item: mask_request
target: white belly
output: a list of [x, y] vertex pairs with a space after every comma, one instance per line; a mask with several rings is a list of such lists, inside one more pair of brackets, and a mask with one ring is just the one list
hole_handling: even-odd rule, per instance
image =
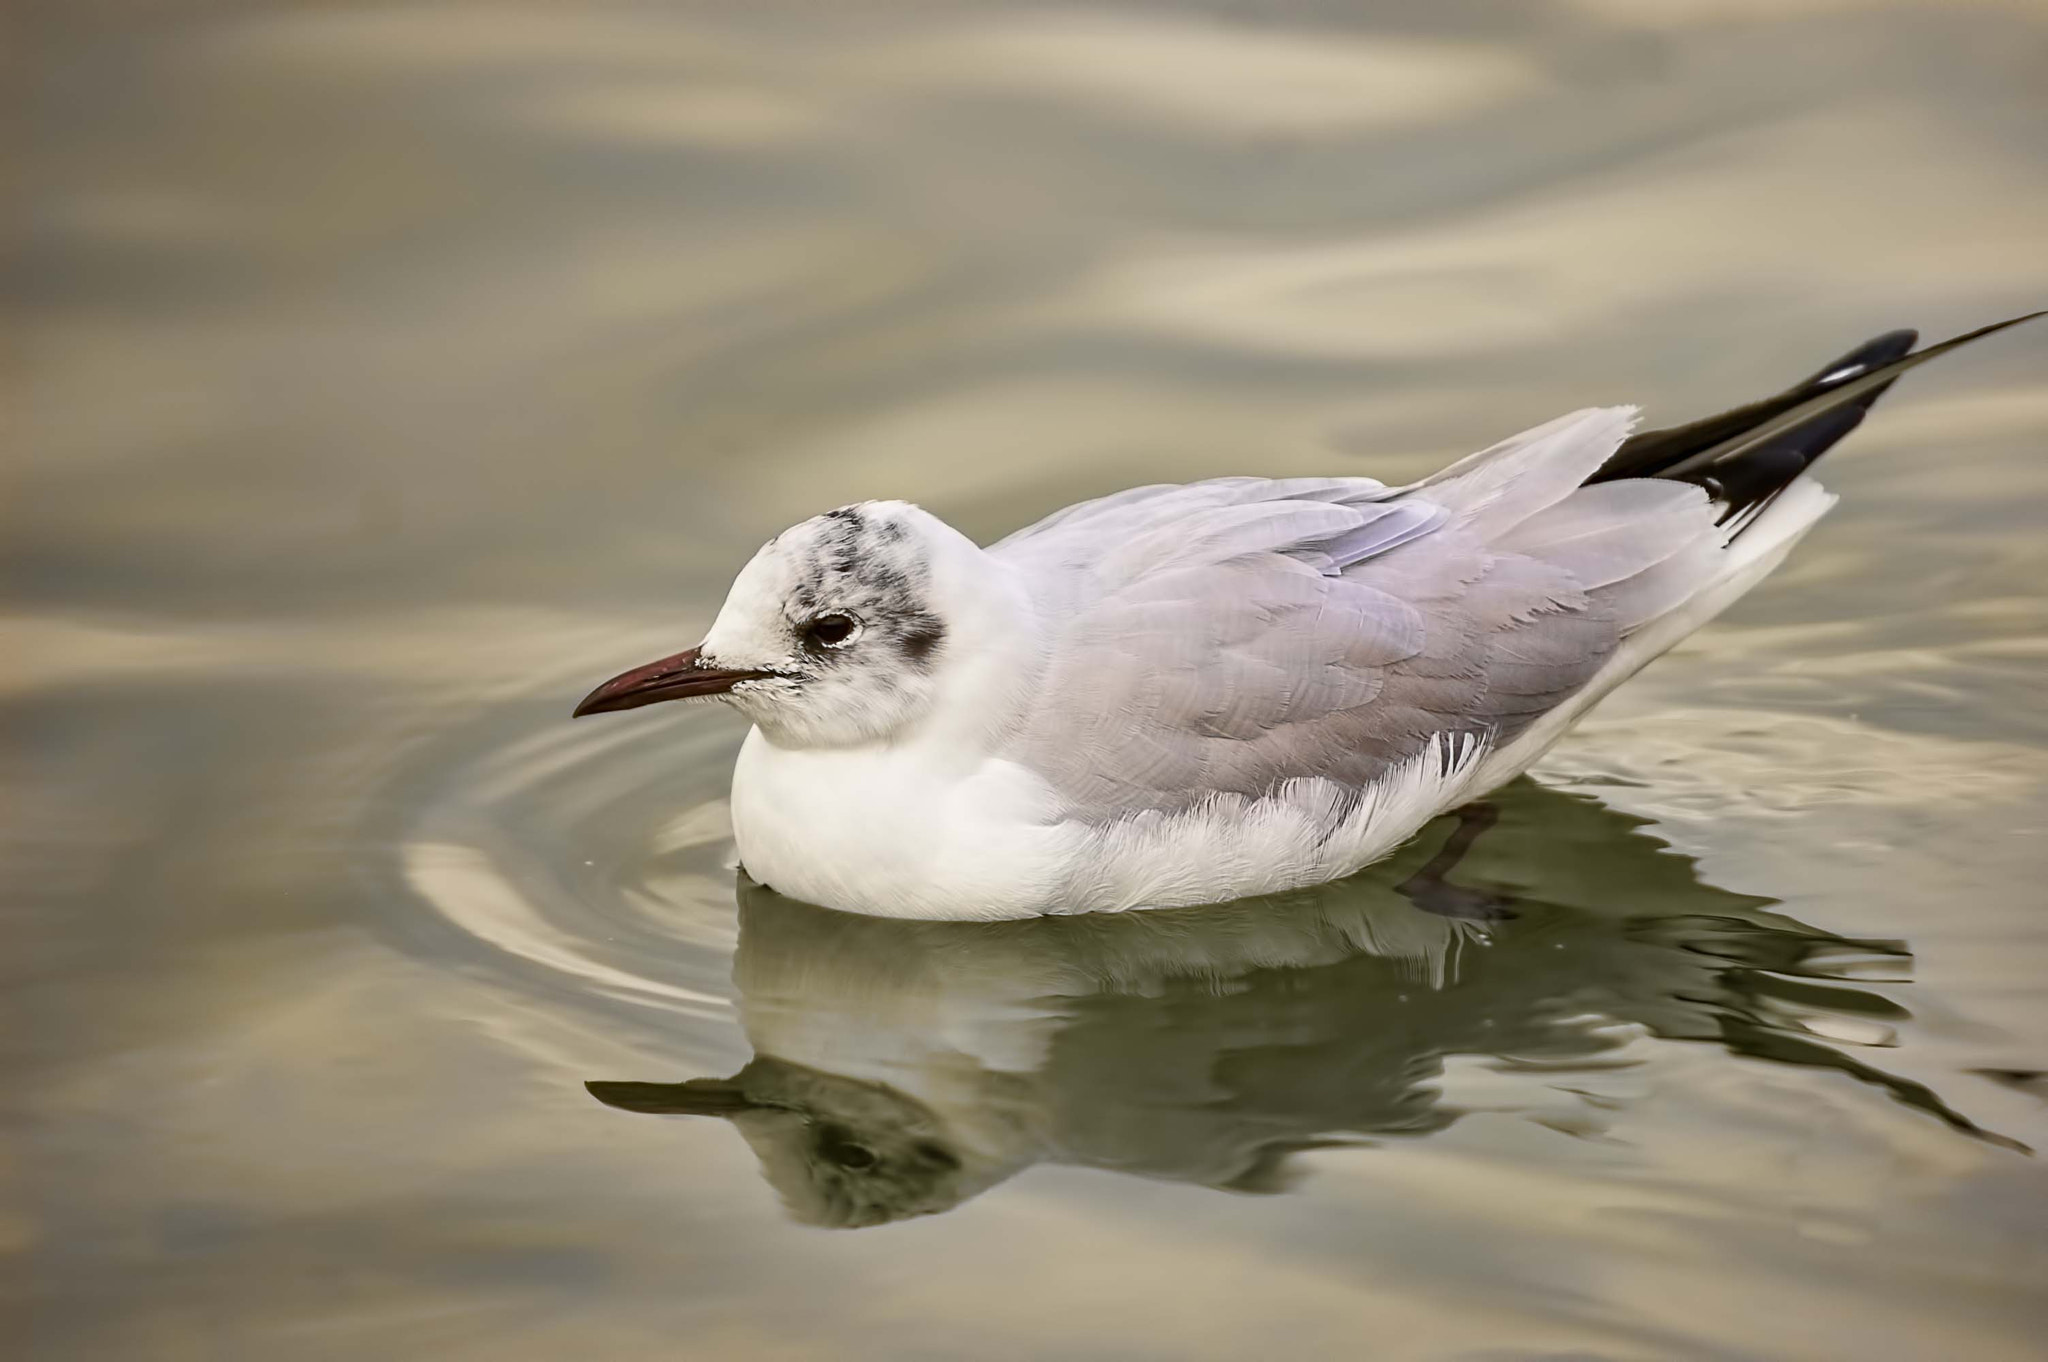
[[1181, 815], [1140, 814], [1102, 827], [1060, 819], [1057, 799], [1035, 775], [1012, 763], [992, 759], [953, 771], [906, 750], [794, 751], [775, 747], [756, 731], [743, 746], [734, 776], [732, 808], [740, 859], [750, 875], [785, 895], [831, 907], [896, 918], [1000, 918], [1206, 903], [1298, 887], [1349, 874], [1404, 840], [1436, 813], [1467, 796], [1481, 746], [1444, 742], [1398, 771], [1361, 801], [1348, 800], [1330, 781], [1299, 780], [1266, 800], [1226, 796]]
[[732, 811], [740, 859], [751, 876], [785, 895], [831, 907], [891, 917], [942, 918], [1021, 917], [1045, 912], [1058, 900], [1060, 880], [1084, 834], [1075, 825], [1057, 822], [1055, 803], [1042, 781], [1014, 763], [986, 758], [964, 768], [918, 747], [794, 750], [775, 747], [755, 729], [742, 746], [733, 780]]

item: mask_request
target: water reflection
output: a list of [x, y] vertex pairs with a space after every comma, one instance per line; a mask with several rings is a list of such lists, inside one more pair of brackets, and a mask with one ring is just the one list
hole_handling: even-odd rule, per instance
[[1006, 922], [927, 922], [859, 917], [797, 903], [740, 877], [741, 935], [733, 971], [753, 1060], [728, 1078], [590, 1084], [600, 1101], [635, 1112], [723, 1117], [739, 1130], [796, 1220], [852, 1228], [948, 1210], [1040, 1162], [1078, 1165], [1241, 1192], [1275, 1192], [1288, 1184], [1291, 1156], [1310, 1149], [1440, 1131], [1474, 1109], [1515, 1111], [1574, 1133], [1597, 1134], [1602, 1109], [1630, 1099], [1612, 1087], [1657, 1042], [1705, 1042], [1764, 1061], [1839, 1069], [1965, 1133], [1999, 1143], [1921, 1085], [1892, 1076], [1852, 1052], [1887, 1045], [1905, 1010], [1871, 985], [1904, 978], [1911, 959], [1904, 942], [1845, 939], [1772, 911], [1773, 901], [1716, 888], [1628, 815], [1524, 780], [1495, 797], [1496, 824], [1445, 818], [1403, 854], [1347, 881], [1279, 896], [1193, 909]]

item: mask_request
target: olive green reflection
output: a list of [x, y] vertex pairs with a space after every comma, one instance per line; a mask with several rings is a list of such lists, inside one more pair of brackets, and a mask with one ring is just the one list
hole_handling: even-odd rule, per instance
[[[1991, 1139], [1921, 1086], [1889, 1076], [1819, 1038], [1817, 1029], [1885, 1044], [1903, 1009], [1852, 979], [1902, 978], [1911, 962], [1903, 942], [1847, 940], [1770, 911], [1773, 901], [1715, 888], [1631, 817], [1524, 780], [1495, 796], [1492, 825], [1447, 816], [1399, 856], [1347, 881], [1293, 893], [1202, 908], [987, 923], [888, 920], [843, 914], [792, 901], [740, 877], [741, 937], [734, 968], [743, 1022], [757, 1056], [730, 1079], [589, 1085], [601, 1101], [634, 1111], [724, 1117], [745, 1137], [796, 1220], [827, 1226], [865, 1226], [949, 1209], [1038, 1162], [1071, 1164], [1252, 1193], [1283, 1188], [1294, 1152], [1375, 1137], [1428, 1135], [1460, 1118], [1436, 1085], [1447, 1060], [1466, 1055], [1570, 1088], [1586, 1070], [1631, 1062], [1616, 1052], [1640, 1035], [1716, 1044], [1759, 1059], [1838, 1068], [1968, 1133]], [[1416, 902], [1457, 906], [1472, 916], [1423, 911]]]

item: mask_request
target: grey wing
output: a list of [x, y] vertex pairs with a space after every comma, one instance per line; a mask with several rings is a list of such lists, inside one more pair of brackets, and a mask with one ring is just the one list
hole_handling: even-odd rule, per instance
[[1006, 540], [999, 553], [1027, 550], [1070, 597], [1053, 605], [1066, 623], [1046, 664], [1042, 705], [1012, 743], [1012, 755], [1047, 778], [1077, 817], [1100, 821], [1147, 809], [1175, 812], [1218, 792], [1263, 795], [1289, 779], [1318, 776], [1360, 791], [1446, 734], [1504, 743], [1587, 683], [1633, 629], [1692, 595], [1718, 570], [1721, 540], [1703, 492], [1672, 482], [1625, 481], [1579, 487], [1627, 432], [1627, 412], [1580, 412], [1484, 452], [1419, 485], [1358, 498], [1193, 494], [1162, 516], [1163, 492], [1062, 523], [1033, 543]]
[[1207, 514], [1254, 506], [1288, 506], [1358, 507], [1394, 496], [1398, 491], [1372, 479], [1351, 477], [1274, 479], [1234, 476], [1186, 484], [1157, 484], [1134, 488], [1070, 506], [1011, 534], [989, 549], [1000, 556], [1043, 564], [1067, 564], [1094, 559], [1105, 544], [1122, 545], [1148, 532], [1173, 529]]

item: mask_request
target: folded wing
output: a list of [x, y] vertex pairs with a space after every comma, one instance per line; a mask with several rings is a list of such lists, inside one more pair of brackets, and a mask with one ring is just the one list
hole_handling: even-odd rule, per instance
[[1444, 734], [1498, 746], [1587, 683], [1631, 631], [1687, 599], [1716, 575], [1723, 540], [1704, 491], [1687, 483], [1628, 480], [1581, 487], [1628, 434], [1630, 411], [1585, 410], [1520, 435], [1405, 490], [1356, 479], [1233, 480], [1140, 490], [1076, 507], [996, 545], [997, 555], [1029, 560], [1047, 616], [1064, 622], [1045, 663], [1044, 704], [1029, 717], [1006, 753], [1045, 776], [1077, 818], [1101, 822], [1148, 810], [1178, 812], [1218, 792], [1260, 796], [1291, 780], [1318, 776], [1360, 793]]

